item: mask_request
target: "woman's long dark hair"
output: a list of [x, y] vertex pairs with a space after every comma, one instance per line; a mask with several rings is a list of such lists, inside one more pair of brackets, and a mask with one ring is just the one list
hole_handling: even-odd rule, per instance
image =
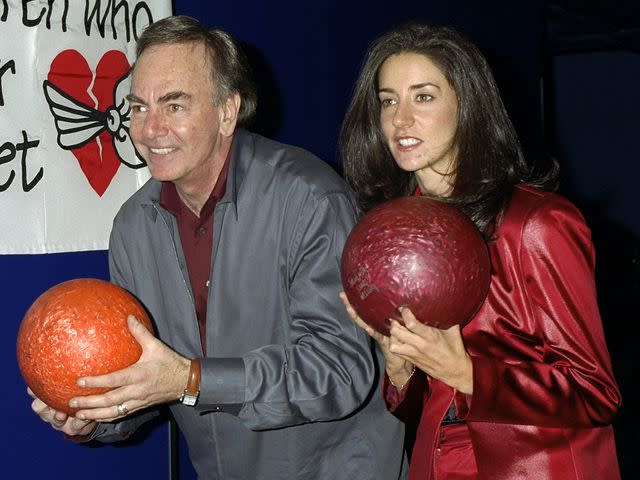
[[403, 53], [418, 53], [426, 56], [438, 66], [456, 93], [458, 101], [458, 123], [453, 142], [457, 154], [451, 195], [443, 200], [454, 203], [484, 232], [507, 204], [514, 185], [521, 182], [553, 190], [557, 177], [557, 164], [543, 177], [534, 179], [531, 168], [526, 164], [516, 133], [503, 104], [499, 91], [487, 62], [476, 46], [455, 30], [445, 27], [433, 27], [412, 22], [393, 29], [376, 40], [370, 47], [355, 87], [354, 94], [343, 123], [340, 135], [340, 146], [345, 178], [356, 193], [360, 205], [365, 212], [383, 201], [400, 196], [411, 195], [417, 184], [413, 173], [401, 170], [394, 161], [380, 126], [380, 103], [378, 97], [378, 73], [385, 60], [392, 55]]

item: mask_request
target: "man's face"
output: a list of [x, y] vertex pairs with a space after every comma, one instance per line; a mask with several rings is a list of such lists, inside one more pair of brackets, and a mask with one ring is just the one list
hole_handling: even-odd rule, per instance
[[214, 106], [214, 86], [211, 77], [211, 68], [203, 45], [194, 43], [155, 45], [144, 51], [137, 61], [132, 77], [131, 93], [128, 97], [132, 107], [130, 134], [137, 149], [147, 161], [151, 175], [157, 180], [174, 182], [180, 191], [195, 193], [212, 188], [219, 167], [226, 157], [225, 142], [226, 128], [220, 129], [225, 109]]

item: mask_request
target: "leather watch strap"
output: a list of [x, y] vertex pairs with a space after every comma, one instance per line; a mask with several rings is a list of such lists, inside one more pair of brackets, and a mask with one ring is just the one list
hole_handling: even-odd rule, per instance
[[181, 403], [191, 406], [196, 404], [200, 391], [201, 367], [200, 359], [196, 358], [191, 360], [188, 380], [187, 385], [180, 399]]

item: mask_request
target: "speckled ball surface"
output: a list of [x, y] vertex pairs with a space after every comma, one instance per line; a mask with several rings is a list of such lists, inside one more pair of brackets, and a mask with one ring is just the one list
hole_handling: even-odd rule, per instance
[[145, 310], [135, 297], [119, 286], [103, 280], [84, 278], [63, 282], [47, 290], [35, 300], [26, 313], [20, 326], [17, 339], [17, 359], [22, 376], [35, 395], [52, 408], [73, 415], [76, 411], [68, 406], [69, 399], [75, 396], [103, 393], [107, 389], [81, 388], [76, 385], [78, 377], [105, 374], [124, 368], [136, 362], [142, 353], [141, 347], [128, 330], [127, 318], [131, 313], [153, 333], [153, 327]]
[[343, 288], [348, 299], [361, 318], [379, 332], [389, 335], [389, 318], [402, 321], [399, 311], [400, 306], [409, 307], [421, 322], [444, 330], [456, 324], [466, 325], [485, 299], [490, 281], [490, 261], [486, 242], [474, 224], [457, 208], [444, 202], [423, 197], [414, 196], [397, 198], [380, 204], [362, 217], [349, 235], [344, 248], [341, 263]]

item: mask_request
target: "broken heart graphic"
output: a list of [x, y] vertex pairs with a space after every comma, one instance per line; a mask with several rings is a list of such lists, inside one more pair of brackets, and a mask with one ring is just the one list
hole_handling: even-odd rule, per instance
[[[103, 120], [105, 115], [112, 119], [114, 108], [114, 95], [116, 84], [128, 73], [129, 65], [126, 57], [122, 52], [114, 50], [106, 52], [99, 61], [94, 74], [82, 54], [75, 50], [65, 50], [57, 55], [51, 63], [47, 80], [57, 88], [58, 95], [71, 97], [71, 102], [85, 105], [87, 110], [76, 110], [66, 105], [56, 105], [61, 111], [65, 112], [67, 124], [75, 122], [80, 123], [84, 121], [82, 117], [89, 116], [84, 112], [96, 113], [93, 124], [97, 135], [88, 137], [88, 141], [82, 142], [68, 147], [76, 158], [82, 171], [93, 189], [101, 197], [110, 184], [121, 163], [114, 146], [114, 133], [105, 129]], [[74, 132], [87, 128], [80, 126], [74, 130], [69, 130], [65, 133], [72, 136]], [[55, 118], [55, 114], [49, 94], [46, 96]]]

